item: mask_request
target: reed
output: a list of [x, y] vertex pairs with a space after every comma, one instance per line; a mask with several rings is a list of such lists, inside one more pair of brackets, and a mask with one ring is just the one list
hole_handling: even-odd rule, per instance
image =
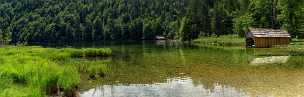
[[[50, 48], [46, 48], [31, 46], [8, 46], [0, 48], [0, 64], [0, 97], [8, 97], [6, 96], [14, 97], [40, 97], [48, 94], [48, 90], [52, 87], [58, 87], [57, 91], [68, 91], [73, 89], [75, 87], [80, 83], [80, 74], [84, 71], [89, 71], [88, 73], [104, 74], [106, 71], [106, 65], [102, 64], [98, 65], [89, 61], [78, 61], [81, 60], [87, 60], [85, 59], [75, 59], [74, 56], [76, 56], [75, 52], [82, 52], [86, 56], [91, 56], [89, 57], [98, 56], [106, 56], [110, 55], [111, 51], [110, 49], [80, 49], [68, 48], [62, 49]], [[84, 66], [79, 64], [84, 64], [88, 66], [83, 70], [78, 69]], [[59, 89], [64, 89], [60, 90]]]
[[75, 49], [70, 51], [72, 51], [71, 53], [71, 57], [79, 57], [77, 58], [82, 57], [107, 57], [111, 55], [112, 54], [112, 50], [108, 48], [104, 49], [105, 48], [87, 48], [83, 49]]

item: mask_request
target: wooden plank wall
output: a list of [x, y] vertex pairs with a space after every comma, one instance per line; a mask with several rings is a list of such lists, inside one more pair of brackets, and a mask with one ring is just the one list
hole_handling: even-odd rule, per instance
[[255, 40], [255, 46], [258, 48], [267, 48], [271, 47], [275, 45], [288, 45], [290, 41], [288, 37], [257, 37], [253, 39]]

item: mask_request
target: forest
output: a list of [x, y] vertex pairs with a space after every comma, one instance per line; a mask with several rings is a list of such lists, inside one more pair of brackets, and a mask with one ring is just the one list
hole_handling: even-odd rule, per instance
[[113, 40], [148, 40], [155, 39], [156, 36], [163, 36], [169, 39], [178, 39], [184, 41], [190, 41], [201, 36], [208, 36], [215, 35], [217, 36], [229, 34], [237, 34], [242, 37], [249, 27], [270, 28], [278, 28], [287, 30], [295, 38], [304, 38], [304, 0], [0, 0], [0, 39], [3, 41], [10, 41], [14, 43], [43, 42], [49, 43], [60, 42], [94, 41]]

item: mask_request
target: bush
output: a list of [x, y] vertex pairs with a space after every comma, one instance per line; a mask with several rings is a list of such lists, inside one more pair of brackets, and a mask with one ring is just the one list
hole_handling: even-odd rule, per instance
[[244, 15], [234, 19], [233, 22], [234, 20], [234, 26], [233, 24], [234, 29], [233, 29], [235, 33], [236, 31], [238, 35], [242, 37], [245, 35], [245, 32], [249, 31], [249, 27], [252, 25], [253, 21], [252, 16], [248, 14], [246, 14]]

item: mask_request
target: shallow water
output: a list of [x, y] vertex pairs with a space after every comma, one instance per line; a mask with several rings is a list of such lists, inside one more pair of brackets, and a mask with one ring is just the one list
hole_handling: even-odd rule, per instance
[[193, 84], [193, 80], [190, 78], [172, 78], [167, 80], [165, 83], [143, 84], [118, 85], [105, 85], [91, 89], [82, 93], [81, 96], [86, 97], [250, 97], [244, 91], [238, 90], [234, 87], [226, 86], [218, 84], [219, 83], [215, 84], [213, 88], [208, 88], [202, 84], [195, 85]]
[[[144, 43], [124, 44], [109, 44], [101, 46], [99, 45], [94, 47], [112, 47], [114, 54], [110, 62], [107, 63], [109, 71], [104, 78], [101, 78], [97, 81], [89, 81], [83, 80], [81, 87], [81, 97], [304, 97], [304, 70], [302, 66], [304, 57], [302, 56], [291, 56], [287, 50], [281, 49], [226, 49], [214, 47], [200, 47], [189, 45], [183, 45], [179, 44], [162, 42], [150, 43]], [[265, 63], [259, 61], [259, 65], [251, 64], [258, 59], [266, 59]], [[280, 58], [275, 56], [284, 56], [284, 59], [281, 63]], [[276, 58], [273, 63], [271, 57]]]

